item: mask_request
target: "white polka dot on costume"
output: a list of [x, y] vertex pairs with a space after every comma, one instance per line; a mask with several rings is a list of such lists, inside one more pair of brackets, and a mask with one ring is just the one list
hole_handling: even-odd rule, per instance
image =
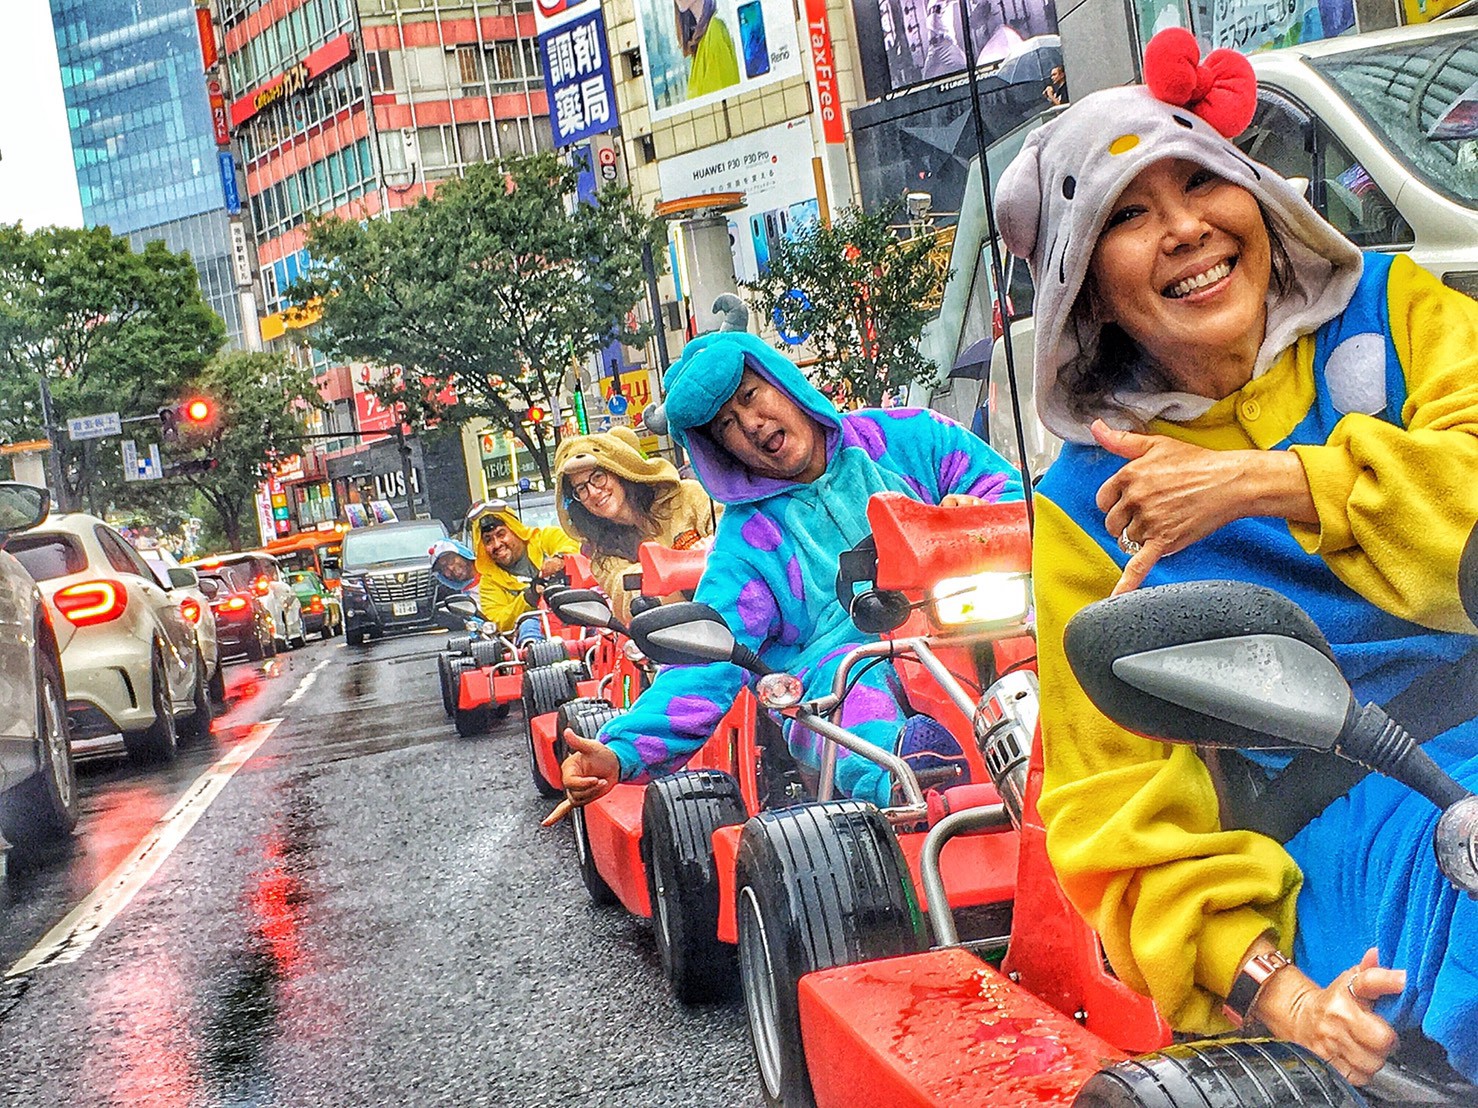
[[1386, 407], [1386, 360], [1385, 337], [1377, 333], [1361, 333], [1343, 341], [1329, 354], [1324, 371], [1333, 408], [1342, 414], [1377, 414]]

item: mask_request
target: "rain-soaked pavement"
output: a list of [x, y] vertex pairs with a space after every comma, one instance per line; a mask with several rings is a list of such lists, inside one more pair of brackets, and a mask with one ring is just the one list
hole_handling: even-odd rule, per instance
[[[285, 1108], [373, 1105], [447, 1105], [744, 1108], [761, 1103], [740, 1007], [683, 1009], [665, 992], [647, 922], [590, 903], [579, 880], [568, 829], [538, 830], [546, 807], [529, 786], [518, 711], [483, 739], [459, 740], [436, 699], [434, 656], [440, 637], [427, 634], [351, 648], [334, 639], [263, 663], [230, 665], [228, 703], [208, 740], [193, 744], [166, 770], [141, 771], [105, 755], [80, 768], [85, 814], [69, 851], [45, 860], [8, 860], [0, 893], [0, 968], [49, 952], [42, 965], [0, 980], [0, 1105]], [[58, 941], [55, 926], [122, 866], [99, 911], [127, 902], [99, 932], [86, 918]], [[230, 752], [242, 755], [260, 743], [225, 785], [201, 778]]]

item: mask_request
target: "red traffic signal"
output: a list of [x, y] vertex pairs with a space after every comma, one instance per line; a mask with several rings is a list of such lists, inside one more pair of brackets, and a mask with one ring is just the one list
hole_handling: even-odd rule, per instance
[[537, 405], [533, 405], [528, 408], [526, 415], [527, 422], [535, 424], [542, 422], [547, 418], [547, 412], [541, 407]]
[[184, 403], [180, 410], [185, 420], [192, 423], [199, 424], [209, 421], [213, 414], [213, 408], [209, 401], [203, 398], [195, 398]]

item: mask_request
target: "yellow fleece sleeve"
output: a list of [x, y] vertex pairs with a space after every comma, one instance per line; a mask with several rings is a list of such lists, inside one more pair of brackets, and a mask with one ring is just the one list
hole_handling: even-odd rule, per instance
[[557, 555], [579, 552], [579, 543], [561, 528], [554, 526], [546, 526], [537, 529], [530, 538], [528, 557], [537, 571], [545, 558]]
[[493, 623], [502, 631], [511, 631], [517, 618], [532, 609], [524, 597], [522, 589], [512, 590], [504, 587], [493, 580], [493, 574], [484, 572], [479, 588], [479, 607], [484, 618]]
[[1111, 966], [1124, 982], [1153, 999], [1168, 1022], [1180, 1030], [1211, 1034], [1229, 1028], [1220, 1006], [1250, 945], [1269, 931], [1286, 953], [1292, 947], [1296, 895], [1303, 875], [1278, 843], [1254, 832], [1220, 830], [1217, 796], [1208, 770], [1193, 749], [1147, 740], [1117, 727], [1092, 705], [1072, 674], [1063, 646], [1064, 625], [1080, 608], [1109, 594], [1120, 573], [1112, 559], [1055, 504], [1038, 494], [1034, 548], [1042, 733], [1045, 773], [1039, 808], [1046, 827], [1049, 858], [1070, 900], [1100, 935]]
[[1457, 569], [1463, 548], [1478, 519], [1478, 302], [1447, 287], [1402, 255], [1393, 260], [1388, 286], [1392, 338], [1406, 377], [1408, 395], [1402, 414], [1404, 429], [1373, 416], [1354, 413], [1343, 418], [1324, 445], [1291, 447], [1304, 466], [1318, 515], [1318, 526], [1291, 524], [1289, 529], [1306, 551], [1320, 555], [1339, 579], [1377, 606], [1407, 620], [1436, 629], [1472, 633], [1475, 629], [1462, 610], [1457, 591]]

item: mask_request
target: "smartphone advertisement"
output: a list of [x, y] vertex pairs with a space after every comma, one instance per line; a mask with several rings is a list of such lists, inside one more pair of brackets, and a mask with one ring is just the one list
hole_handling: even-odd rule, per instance
[[653, 123], [803, 73], [791, 0], [634, 0], [638, 34], [642, 43], [643, 74]]
[[738, 281], [752, 281], [768, 269], [770, 257], [781, 244], [820, 219], [812, 161], [814, 152], [809, 119], [801, 118], [657, 163], [663, 200], [734, 191], [745, 193], [745, 206], [728, 214], [730, 243]]

